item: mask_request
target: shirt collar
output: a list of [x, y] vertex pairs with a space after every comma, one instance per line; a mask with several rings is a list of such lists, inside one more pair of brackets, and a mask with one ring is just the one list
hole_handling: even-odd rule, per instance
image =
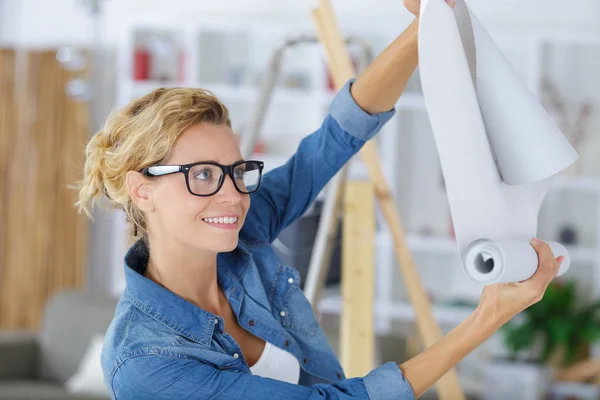
[[[222, 329], [223, 325], [221, 318], [200, 308], [144, 276], [149, 258], [148, 248], [143, 240], [138, 240], [128, 251], [125, 257], [125, 277], [128, 297], [134, 306], [157, 321], [173, 329], [183, 336], [206, 346], [210, 345], [215, 328]], [[232, 295], [239, 296], [241, 292], [241, 281], [248, 267], [251, 256], [241, 241], [237, 248], [231, 252], [218, 254], [217, 272], [219, 284], [223, 290]]]

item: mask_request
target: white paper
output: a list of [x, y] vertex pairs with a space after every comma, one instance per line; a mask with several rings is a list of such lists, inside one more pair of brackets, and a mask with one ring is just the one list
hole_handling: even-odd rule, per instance
[[[537, 268], [537, 254], [528, 242], [537, 234], [537, 220], [540, 207], [554, 176], [577, 160], [578, 155], [550, 117], [521, 80], [481, 24], [462, 0], [458, 0], [454, 10], [443, 0], [422, 0], [419, 33], [419, 66], [423, 92], [442, 168], [459, 251], [466, 272], [475, 280], [484, 284], [521, 281], [531, 277]], [[570, 260], [565, 246], [549, 241], [556, 257], [565, 256], [559, 274], [563, 274], [569, 268]]]

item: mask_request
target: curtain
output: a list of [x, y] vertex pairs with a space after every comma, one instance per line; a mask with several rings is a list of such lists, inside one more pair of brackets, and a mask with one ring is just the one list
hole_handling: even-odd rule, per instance
[[70, 288], [82, 288], [85, 273], [88, 224], [84, 215], [79, 215], [74, 205], [78, 194], [71, 186], [80, 178], [83, 162], [84, 146], [89, 134], [87, 104], [70, 98], [65, 91], [65, 84], [82, 73], [65, 70], [56, 60], [56, 51], [33, 51], [0, 49], [0, 329], [35, 329], [39, 326], [45, 305], [49, 297], [59, 291]]

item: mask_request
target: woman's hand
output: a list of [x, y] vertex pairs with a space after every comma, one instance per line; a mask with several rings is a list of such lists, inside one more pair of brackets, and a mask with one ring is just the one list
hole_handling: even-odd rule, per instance
[[526, 308], [541, 300], [548, 285], [558, 272], [558, 268], [562, 260], [562, 256], [556, 259], [547, 244], [540, 242], [532, 241], [532, 245], [538, 254], [538, 268], [532, 277], [524, 282], [489, 285], [484, 288], [479, 305], [473, 313], [436, 343], [409, 360], [399, 365], [405, 377], [410, 383], [417, 398], [422, 394], [443, 376], [461, 360], [491, 337], [500, 327]]
[[[410, 12], [417, 17], [419, 17], [420, 8], [421, 0], [404, 0], [404, 4], [405, 6], [408, 10]], [[445, 0], [452, 8], [456, 5], [455, 0]]]
[[550, 247], [546, 243], [532, 241], [532, 245], [538, 254], [538, 267], [535, 274], [524, 282], [488, 285], [483, 290], [479, 306], [468, 318], [463, 321], [440, 340], [416, 356], [399, 365], [405, 377], [410, 383], [417, 398], [443, 376], [462, 359], [486, 341], [503, 325], [524, 309], [541, 300], [548, 285], [558, 272], [558, 266], [562, 261], [562, 257], [555, 259]]
[[538, 255], [538, 267], [534, 275], [527, 280], [516, 283], [506, 283], [490, 285], [485, 286], [482, 293], [479, 306], [482, 315], [491, 323], [499, 327], [507, 322], [519, 313], [530, 306], [538, 302], [542, 299], [546, 289], [552, 280], [557, 274], [564, 257], [555, 258], [550, 248], [547, 244], [534, 238], [531, 243]]

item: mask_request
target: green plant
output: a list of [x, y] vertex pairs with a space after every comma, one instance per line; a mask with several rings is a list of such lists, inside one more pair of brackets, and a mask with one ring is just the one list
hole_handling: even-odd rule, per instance
[[541, 344], [541, 350], [535, 361], [547, 364], [559, 353], [559, 361], [557, 367], [566, 367], [577, 361], [581, 351], [587, 349], [589, 345], [600, 339], [600, 301], [586, 305], [578, 304], [576, 283], [572, 281], [563, 282], [555, 280], [548, 287], [542, 300], [521, 313], [519, 317], [514, 319], [503, 327], [505, 343], [514, 359], [522, 350], [530, 350], [537, 344]]

